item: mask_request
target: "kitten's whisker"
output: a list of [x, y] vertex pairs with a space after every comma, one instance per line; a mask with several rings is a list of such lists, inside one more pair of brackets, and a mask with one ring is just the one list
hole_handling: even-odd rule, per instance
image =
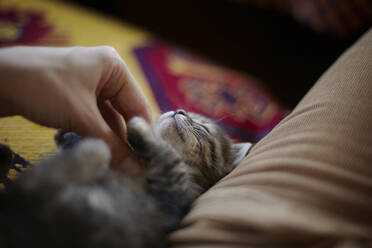
[[217, 123], [227, 118], [227, 117], [231, 117], [233, 115], [230, 114], [228, 114], [222, 117], [217, 120], [214, 121]]

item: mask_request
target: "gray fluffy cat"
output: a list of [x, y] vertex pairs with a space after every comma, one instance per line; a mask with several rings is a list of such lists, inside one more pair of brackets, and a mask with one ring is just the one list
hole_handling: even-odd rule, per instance
[[182, 218], [187, 212], [195, 199], [233, 169], [237, 161], [243, 157], [247, 151], [246, 146], [234, 144], [220, 128], [210, 120], [199, 115], [178, 110], [165, 113], [157, 121], [154, 135], [151, 128], [142, 118], [136, 117], [130, 120], [127, 125], [128, 140], [138, 156], [143, 160], [146, 170], [142, 176], [133, 178], [109, 168], [110, 153], [107, 147], [102, 141], [91, 139], [78, 140], [75, 136], [64, 140], [57, 136], [57, 143], [64, 148], [74, 143], [78, 143], [41, 163], [21, 176], [9, 191], [0, 195], [0, 247], [33, 247], [37, 248], [50, 247], [56, 248], [75, 247], [83, 248], [108, 247], [134, 248], [147, 247], [166, 247], [166, 235], [177, 228]]

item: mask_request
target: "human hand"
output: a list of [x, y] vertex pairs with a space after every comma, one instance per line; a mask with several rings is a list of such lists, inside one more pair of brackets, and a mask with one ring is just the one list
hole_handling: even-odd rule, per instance
[[42, 125], [75, 132], [82, 136], [102, 138], [110, 147], [112, 154], [112, 166], [128, 168], [135, 160], [126, 142], [126, 135], [123, 126], [123, 119], [128, 120], [134, 116], [141, 116], [151, 124], [151, 113], [149, 105], [140, 88], [129, 71], [125, 63], [114, 49], [109, 47], [76, 47], [60, 48], [38, 47], [15, 47], [11, 48], [0, 49], [0, 105], [0, 116], [21, 115]]

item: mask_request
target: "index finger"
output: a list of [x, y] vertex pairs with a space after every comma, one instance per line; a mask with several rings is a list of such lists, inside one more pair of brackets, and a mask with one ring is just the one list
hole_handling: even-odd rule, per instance
[[150, 105], [144, 94], [142, 90], [136, 81], [123, 60], [119, 56], [116, 67], [113, 72], [115, 74], [111, 76], [110, 80], [114, 80], [120, 84], [120, 87], [115, 94], [115, 95], [110, 98], [111, 103], [118, 112], [123, 115], [125, 120], [127, 121], [135, 116], [139, 116], [143, 117], [146, 121], [150, 123], [152, 122], [152, 118]]

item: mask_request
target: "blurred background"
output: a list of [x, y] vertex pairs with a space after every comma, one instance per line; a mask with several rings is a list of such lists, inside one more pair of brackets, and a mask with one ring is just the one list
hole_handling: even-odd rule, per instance
[[[242, 141], [257, 142], [281, 121], [306, 93], [327, 68], [357, 39], [371, 26], [372, 0], [176, 0], [108, 0], [102, 1], [80, 0], [0, 0], [0, 47], [21, 45], [34, 46], [94, 46], [105, 45], [114, 47], [125, 61], [150, 102], [155, 118], [162, 112], [179, 108], [203, 114], [215, 120], [234, 138]], [[21, 117], [0, 118], [0, 142], [11, 147], [14, 152], [33, 163], [48, 153], [55, 151], [53, 136], [55, 131], [32, 123]], [[24, 163], [18, 167], [14, 166], [14, 172], [27, 167]]]
[[275, 94], [284, 105], [291, 108], [295, 105], [321, 75], [347, 47], [348, 47], [371, 25], [372, 1], [366, 0], [215, 0], [192, 1], [188, 0], [159, 0], [155, 1], [141, 0], [110, 0], [102, 1], [78, 0], [73, 1], [142, 27], [165, 39], [224, 65], [253, 75], [261, 79]]

